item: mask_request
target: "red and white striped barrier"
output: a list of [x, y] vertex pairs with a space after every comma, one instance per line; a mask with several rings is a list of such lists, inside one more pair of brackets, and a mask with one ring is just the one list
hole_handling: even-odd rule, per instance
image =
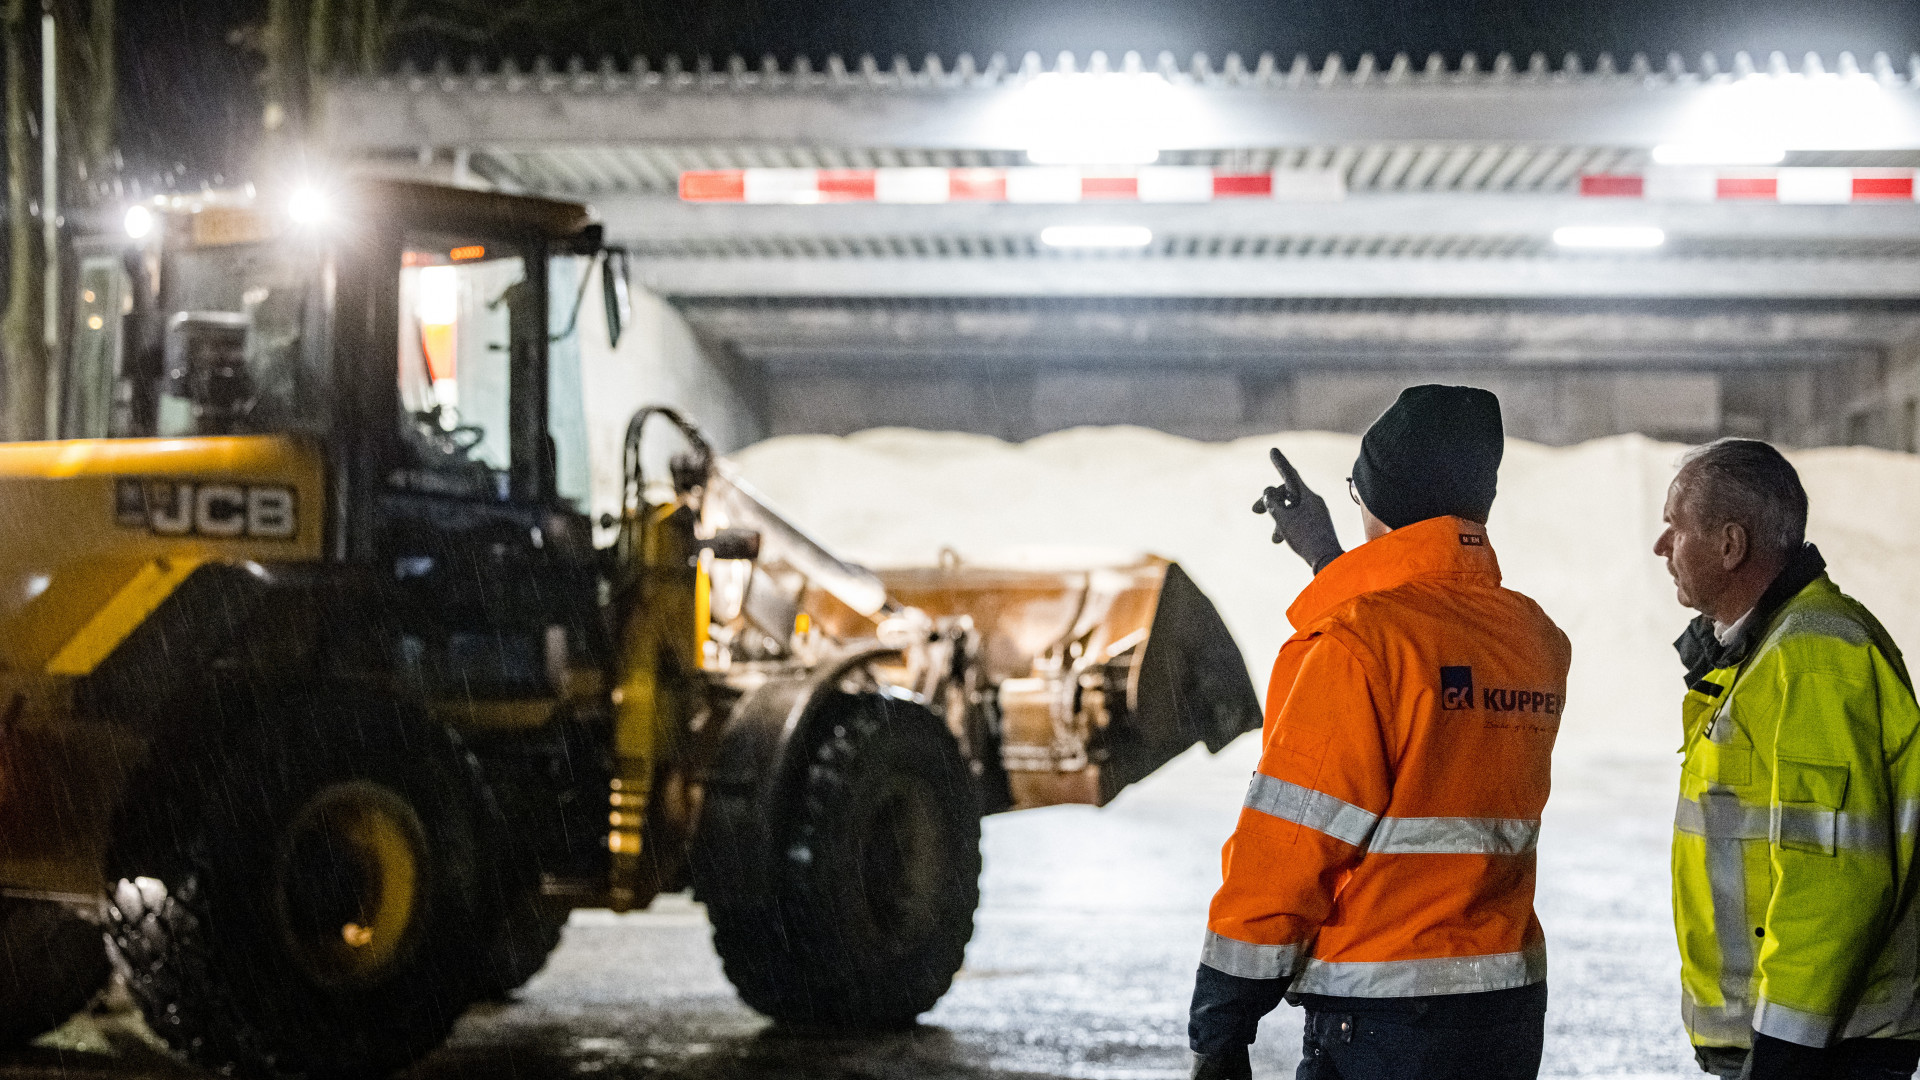
[[1295, 170], [1266, 173], [1226, 173], [1202, 166], [1148, 166], [1125, 170], [1038, 166], [995, 168], [912, 167], [856, 169], [760, 168], [682, 172], [679, 187], [681, 199], [691, 202], [794, 204], [853, 202], [920, 204], [959, 202], [1060, 203], [1098, 202], [1201, 203], [1222, 199], [1254, 198], [1293, 201], [1333, 201], [1345, 197], [1344, 178], [1339, 172]]
[[[679, 183], [680, 198], [687, 202], [781, 204], [862, 202], [917, 204], [960, 202], [1027, 203], [1135, 202], [1148, 203], [1200, 203], [1232, 199], [1327, 201], [1346, 197], [1343, 173], [1330, 170], [1285, 170], [1266, 173], [1229, 173], [1202, 166], [1147, 166], [1129, 169], [1018, 166], [985, 168], [900, 167], [859, 169], [759, 168], [683, 171]], [[1633, 174], [1590, 174], [1580, 177], [1579, 194], [1585, 197], [1643, 199], [1662, 202], [1763, 201], [1801, 205], [1920, 200], [1919, 170], [1815, 167], [1749, 168], [1655, 167]]]
[[1580, 195], [1587, 197], [1636, 198], [1665, 202], [1760, 201], [1794, 204], [1840, 204], [1858, 202], [1914, 201], [1920, 194], [1916, 192], [1915, 169], [1859, 169], [1830, 167], [1730, 168], [1651, 168], [1643, 174], [1591, 174], [1580, 177]]

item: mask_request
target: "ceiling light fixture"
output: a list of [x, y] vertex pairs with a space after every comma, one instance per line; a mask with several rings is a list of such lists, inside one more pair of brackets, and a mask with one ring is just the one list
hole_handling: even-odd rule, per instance
[[1785, 159], [1786, 151], [1779, 146], [1699, 143], [1657, 145], [1651, 152], [1651, 160], [1657, 165], [1706, 165], [1761, 166], [1778, 165]]
[[1025, 153], [1029, 163], [1035, 165], [1151, 165], [1159, 159], [1158, 148], [1138, 143], [1128, 142], [1096, 134], [1082, 139], [1056, 135], [1050, 143], [1028, 147]]
[[1665, 233], [1661, 228], [1650, 226], [1563, 226], [1553, 230], [1552, 241], [1559, 247], [1585, 249], [1648, 249], [1660, 247], [1665, 241]]
[[1038, 165], [1148, 165], [1159, 160], [1159, 140], [1177, 135], [1191, 125], [1185, 97], [1157, 73], [1071, 73], [1049, 72], [1035, 77], [1016, 94], [1017, 114], [1009, 118], [1013, 130], [1009, 132], [1025, 150], [1028, 162]]

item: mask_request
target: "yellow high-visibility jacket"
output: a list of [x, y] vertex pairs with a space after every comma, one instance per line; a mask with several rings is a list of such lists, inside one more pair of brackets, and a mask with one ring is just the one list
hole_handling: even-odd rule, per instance
[[1920, 712], [1901, 653], [1875, 618], [1822, 573], [1778, 608], [1743, 662], [1713, 669], [1692, 683], [1684, 701], [1684, 763], [1672, 850], [1673, 902], [1681, 955], [1684, 1021], [1695, 1045], [1748, 1047], [1752, 1031], [1815, 1048], [1850, 1037], [1920, 1038], [1920, 913], [1916, 913], [1915, 842], [1920, 825]]

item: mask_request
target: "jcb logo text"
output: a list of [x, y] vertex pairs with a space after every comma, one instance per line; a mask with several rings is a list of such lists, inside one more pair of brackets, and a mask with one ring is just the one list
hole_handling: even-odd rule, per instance
[[293, 489], [284, 485], [248, 485], [220, 482], [191, 482], [123, 477], [115, 482], [115, 520], [123, 526], [148, 528], [155, 535], [172, 536], [196, 535], [213, 538], [293, 539], [297, 533], [296, 499]]

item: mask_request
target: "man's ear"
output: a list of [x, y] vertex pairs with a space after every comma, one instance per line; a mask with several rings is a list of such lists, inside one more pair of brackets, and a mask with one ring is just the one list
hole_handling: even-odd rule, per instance
[[1737, 522], [1728, 522], [1722, 528], [1722, 550], [1723, 570], [1733, 571], [1745, 562], [1750, 552], [1749, 538], [1745, 526]]

